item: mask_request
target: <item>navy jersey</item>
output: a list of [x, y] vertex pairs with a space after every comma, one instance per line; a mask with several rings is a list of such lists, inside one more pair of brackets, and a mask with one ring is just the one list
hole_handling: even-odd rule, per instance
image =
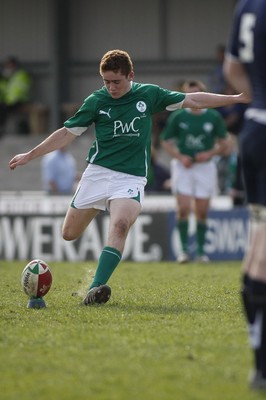
[[266, 0], [241, 0], [235, 9], [234, 22], [228, 49], [229, 53], [235, 58], [239, 60], [244, 66], [250, 79], [253, 93], [253, 99], [249, 107], [257, 109], [266, 109]]

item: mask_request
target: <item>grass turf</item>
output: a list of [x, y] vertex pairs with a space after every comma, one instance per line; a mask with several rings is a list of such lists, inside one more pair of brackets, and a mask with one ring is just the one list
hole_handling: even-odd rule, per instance
[[48, 308], [39, 310], [27, 309], [27, 298], [20, 285], [20, 275], [26, 263], [0, 261], [2, 287], [0, 295], [0, 391], [2, 400], [30, 400], [36, 398], [40, 400], [80, 400], [92, 398], [98, 400], [244, 400], [262, 399], [263, 394], [250, 392], [247, 382], [248, 372], [252, 366], [252, 355], [249, 349], [244, 319], [239, 296], [241, 263], [211, 263], [207, 265], [193, 264], [180, 266], [175, 263], [122, 263], [111, 278], [112, 296], [109, 302], [102, 306], [85, 307], [80, 304], [95, 267], [95, 263], [51, 263], [54, 281], [52, 288], [45, 298]]

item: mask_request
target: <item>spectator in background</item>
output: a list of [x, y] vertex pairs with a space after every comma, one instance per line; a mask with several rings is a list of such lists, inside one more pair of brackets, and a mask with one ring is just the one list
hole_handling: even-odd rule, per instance
[[[209, 109], [197, 110], [193, 108], [188, 108], [175, 111], [171, 114], [161, 135], [162, 142], [162, 146], [165, 150], [172, 158], [171, 164], [172, 191], [176, 195], [177, 207], [177, 228], [179, 233], [181, 245], [181, 252], [178, 256], [179, 263], [189, 262], [188, 240], [189, 217], [193, 203], [197, 222], [196, 232], [197, 250], [197, 260], [200, 262], [209, 262], [208, 257], [204, 252], [205, 238], [207, 227], [206, 222], [210, 199], [215, 192], [217, 183], [216, 168], [213, 157], [226, 151], [227, 147], [227, 132], [225, 124], [221, 116], [218, 111]], [[186, 81], [183, 86], [183, 92], [188, 93], [206, 91], [205, 85], [199, 81]]]
[[[8, 57], [4, 63], [1, 75], [0, 88], [0, 135], [4, 134], [5, 125], [8, 117], [12, 113], [19, 111], [20, 107], [28, 102], [30, 98], [31, 83], [31, 79], [28, 73], [21, 67], [19, 62], [17, 58], [13, 57]], [[27, 133], [25, 126], [20, 126], [20, 133]]]
[[68, 150], [68, 146], [65, 146], [55, 151], [44, 156], [41, 163], [42, 177], [43, 184], [44, 188], [49, 194], [64, 194], [66, 195], [73, 194], [76, 188], [76, 184], [79, 177], [77, 170], [76, 162], [72, 154]]
[[218, 44], [216, 48], [216, 52], [215, 56], [216, 60], [216, 64], [215, 68], [211, 72], [208, 79], [208, 88], [209, 86], [211, 92], [219, 93], [223, 93], [224, 91], [225, 82], [223, 70], [223, 64], [225, 52], [225, 45], [221, 44]]

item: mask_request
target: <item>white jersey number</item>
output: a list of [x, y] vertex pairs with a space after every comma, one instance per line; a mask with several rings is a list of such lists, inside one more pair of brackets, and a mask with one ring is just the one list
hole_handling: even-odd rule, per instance
[[243, 14], [241, 21], [240, 27], [239, 38], [241, 42], [244, 46], [240, 48], [239, 52], [240, 58], [242, 62], [252, 62], [254, 59], [254, 34], [253, 29], [255, 25], [256, 20], [256, 16], [254, 14], [250, 13], [245, 13], [247, 14]]

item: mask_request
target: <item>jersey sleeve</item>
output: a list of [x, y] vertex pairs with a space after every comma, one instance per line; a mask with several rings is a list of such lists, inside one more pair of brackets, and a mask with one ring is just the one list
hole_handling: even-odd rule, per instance
[[64, 126], [73, 134], [77, 136], [79, 136], [84, 132], [85, 132], [90, 125], [95, 121], [95, 99], [93, 94], [87, 98], [77, 112], [70, 118], [64, 122]]
[[[157, 88], [157, 92], [154, 97], [155, 98], [154, 107], [154, 113], [166, 110], [172, 111], [182, 107], [182, 104], [185, 98], [185, 94], [180, 92], [172, 91], [162, 88], [158, 86], [154, 86]], [[169, 106], [173, 106], [172, 108], [170, 107], [169, 109]]]
[[167, 111], [175, 111], [182, 108], [184, 100], [181, 101], [181, 102], [173, 104], [171, 104], [168, 106], [166, 108]]

